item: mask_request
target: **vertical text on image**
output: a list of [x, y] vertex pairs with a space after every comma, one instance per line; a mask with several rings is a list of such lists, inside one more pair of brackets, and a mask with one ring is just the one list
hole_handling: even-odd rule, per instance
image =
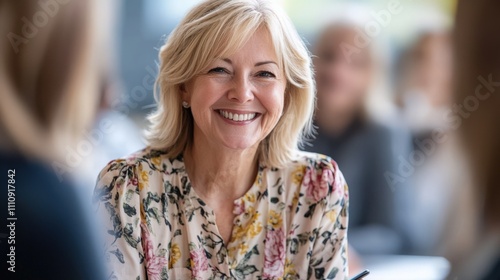
[[15, 272], [15, 263], [16, 257], [15, 253], [16, 249], [16, 231], [15, 233], [17, 219], [16, 214], [16, 202], [15, 183], [16, 169], [9, 169], [7, 172], [7, 194], [8, 192], [7, 201], [7, 209], [8, 215], [7, 217], [8, 239], [7, 243], [11, 246], [8, 246], [7, 263], [9, 264], [8, 269], [11, 272]]

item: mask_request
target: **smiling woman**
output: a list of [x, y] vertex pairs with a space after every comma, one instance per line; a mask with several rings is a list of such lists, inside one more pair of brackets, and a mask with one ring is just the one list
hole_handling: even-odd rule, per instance
[[150, 117], [151, 124], [148, 134], [150, 146], [129, 157], [110, 162], [99, 175], [95, 196], [103, 213], [108, 240], [106, 251], [111, 253], [110, 266], [117, 279], [326, 279], [345, 279], [347, 275], [346, 237], [348, 197], [346, 184], [335, 162], [326, 156], [298, 151], [298, 146], [311, 131], [311, 122], [314, 106], [314, 88], [310, 55], [286, 15], [269, 1], [249, 0], [209, 0], [201, 3], [188, 14], [170, 36], [160, 52], [161, 65], [157, 85], [158, 110]]
[[191, 104], [191, 110], [194, 120], [194, 141], [202, 140], [197, 143], [193, 143], [193, 147], [206, 146], [213, 146], [216, 150], [219, 146], [229, 149], [251, 149], [256, 151], [259, 143], [266, 138], [277, 124], [283, 112], [283, 107], [286, 83], [283, 70], [275, 61], [278, 61], [267, 29], [261, 28], [236, 52], [225, 58], [215, 59], [208, 67], [209, 71], [203, 69], [201, 74], [188, 83], [182, 93], [186, 103]]
[[[192, 10], [172, 33], [160, 51], [161, 69], [157, 82], [159, 86], [158, 111], [150, 117], [151, 125], [148, 136], [151, 146], [159, 148], [168, 147], [168, 155], [175, 156], [181, 154], [192, 139], [194, 124], [190, 110], [182, 110], [180, 105], [184, 97], [182, 94], [183, 88], [195, 78], [202, 74], [221, 72], [234, 76], [236, 69], [229, 69], [231, 55], [239, 54], [248, 60], [248, 53], [239, 51], [244, 45], [254, 56], [255, 69], [270, 58], [274, 58], [276, 76], [286, 84], [287, 92], [283, 101], [283, 115], [273, 132], [259, 147], [259, 153], [266, 165], [283, 166], [292, 158], [298, 144], [303, 140], [303, 136], [310, 134], [312, 127], [311, 117], [314, 110], [314, 84], [312, 75], [311, 60], [307, 50], [288, 18], [282, 11], [265, 2], [247, 1], [208, 1]], [[257, 42], [251, 42], [250, 38], [255, 38], [254, 34], [258, 29], [264, 37]], [[210, 66], [220, 68], [214, 70]], [[268, 67], [260, 69], [267, 71]]]

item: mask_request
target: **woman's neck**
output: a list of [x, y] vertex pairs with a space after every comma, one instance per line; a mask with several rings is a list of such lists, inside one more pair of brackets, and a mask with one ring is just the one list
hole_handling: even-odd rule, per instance
[[203, 199], [223, 201], [233, 201], [244, 195], [253, 184], [258, 171], [257, 146], [244, 150], [236, 150], [223, 147], [200, 137], [194, 137], [192, 145], [185, 150], [184, 155], [184, 160], [189, 177], [193, 187], [196, 191]]

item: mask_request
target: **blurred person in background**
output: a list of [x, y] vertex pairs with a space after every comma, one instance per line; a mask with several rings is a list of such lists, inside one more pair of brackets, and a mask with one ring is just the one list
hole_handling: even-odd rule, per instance
[[449, 32], [445, 30], [428, 30], [421, 33], [418, 37], [415, 43], [410, 46], [403, 54], [399, 62], [396, 80], [397, 80], [397, 92], [396, 96], [398, 105], [402, 108], [403, 117], [407, 125], [411, 130], [415, 138], [426, 134], [433, 128], [437, 128], [443, 125], [444, 120], [443, 115], [446, 110], [449, 109], [452, 97], [451, 92], [452, 55], [451, 40]]
[[[317, 89], [317, 110], [315, 116], [315, 123], [318, 128], [318, 134], [307, 150], [317, 152], [331, 156], [337, 160], [349, 182], [351, 203], [349, 237], [351, 246], [361, 254], [394, 254], [403, 252], [405, 248], [406, 238], [397, 224], [397, 215], [403, 213], [398, 210], [397, 193], [407, 191], [407, 186], [402, 184], [395, 188], [389, 184], [384, 175], [388, 171], [397, 172], [397, 156], [407, 154], [409, 139], [405, 133], [396, 129], [393, 125], [387, 125], [375, 120], [368, 109], [371, 92], [381, 77], [382, 67], [372, 43], [360, 48], [355, 39], [360, 29], [349, 23], [331, 23], [323, 29], [318, 38], [313, 50]], [[355, 46], [358, 51], [349, 55], [346, 51], [346, 45]]]
[[[455, 138], [450, 134], [451, 130], [450, 123], [446, 114], [451, 109], [452, 93], [452, 50], [450, 34], [447, 30], [434, 29], [422, 32], [415, 41], [402, 55], [398, 63], [396, 74], [397, 87], [396, 102], [400, 107], [404, 122], [411, 132], [412, 142], [412, 159], [414, 172], [411, 176], [413, 187], [413, 198], [408, 203], [409, 211], [404, 223], [411, 241], [411, 253], [421, 255], [440, 255], [447, 250], [445, 223], [455, 212], [454, 202], [461, 199], [461, 193], [456, 191], [456, 185], [461, 183], [460, 175], [466, 168], [456, 156], [450, 156], [456, 147]], [[442, 166], [448, 166], [451, 172], [443, 172]], [[426, 229], [426, 234], [422, 234], [422, 229]]]
[[[498, 123], [500, 115], [500, 37], [498, 30], [498, 14], [500, 14], [500, 2], [491, 0], [481, 0], [479, 1], [459, 1], [454, 42], [456, 62], [454, 70], [454, 87], [455, 91], [454, 104], [461, 106], [462, 112], [456, 112], [456, 117], [461, 137], [469, 163], [471, 184], [467, 184], [470, 180], [463, 180], [462, 187], [465, 183], [471, 194], [467, 197], [473, 207], [460, 207], [457, 217], [449, 222], [449, 238], [455, 240], [454, 246], [458, 248], [448, 253], [453, 265], [453, 269], [450, 279], [468, 279], [496, 280], [500, 279], [500, 182], [499, 175], [500, 143], [500, 127]], [[460, 225], [466, 223], [472, 230], [461, 231]], [[471, 219], [469, 212], [474, 212]]]
[[[0, 169], [3, 175], [5, 188], [2, 192], [2, 205], [7, 208], [7, 189], [12, 190], [9, 194], [10, 211], [2, 210], [2, 220], [13, 226], [3, 228], [0, 233], [2, 264], [1, 279], [103, 279], [105, 274], [89, 217], [70, 179], [58, 177], [58, 168], [78, 169], [78, 165], [69, 167], [68, 151], [80, 151], [83, 131], [88, 128], [94, 117], [97, 106], [99, 87], [99, 54], [98, 29], [100, 22], [95, 17], [97, 10], [97, 1], [20, 1], [1, 0], [0, 5], [0, 34], [3, 38], [0, 47]], [[7, 213], [17, 219], [7, 221]]]

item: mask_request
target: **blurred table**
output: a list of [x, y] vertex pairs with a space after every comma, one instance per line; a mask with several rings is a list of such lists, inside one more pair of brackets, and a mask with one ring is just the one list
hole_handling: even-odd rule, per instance
[[370, 256], [363, 256], [363, 267], [370, 270], [370, 274], [364, 279], [369, 280], [444, 280], [449, 273], [450, 269], [450, 264], [446, 259], [441, 257], [419, 256], [397, 255], [372, 255]]

